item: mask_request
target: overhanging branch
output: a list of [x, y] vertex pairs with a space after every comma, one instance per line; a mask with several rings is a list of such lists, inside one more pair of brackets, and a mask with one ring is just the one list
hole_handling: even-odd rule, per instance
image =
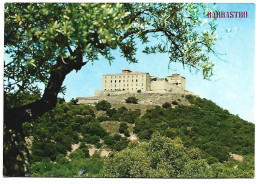
[[65, 64], [62, 62], [60, 56], [57, 60], [57, 63], [55, 67], [51, 72], [47, 87], [46, 87], [43, 95], [41, 99], [23, 106], [11, 109], [7, 108], [7, 105], [5, 105], [4, 114], [4, 121], [7, 128], [16, 129], [21, 126], [21, 124], [27, 121], [34, 119], [43, 114], [51, 109], [56, 106], [58, 94], [62, 86], [62, 84], [67, 74], [68, 74], [74, 69], [78, 70], [83, 66], [86, 64], [83, 60], [83, 56], [78, 50], [77, 55], [78, 53], [76, 61], [72, 61], [67, 58], [65, 58], [65, 59], [68, 64]]

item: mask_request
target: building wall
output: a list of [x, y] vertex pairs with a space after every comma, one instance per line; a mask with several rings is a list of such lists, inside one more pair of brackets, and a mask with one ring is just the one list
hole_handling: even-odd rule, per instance
[[91, 98], [78, 97], [77, 100], [78, 98], [78, 104], [93, 104], [98, 102], [100, 100], [96, 98], [95, 99]]
[[[156, 77], [152, 77], [148, 74], [150, 73], [138, 72], [132, 72], [130, 69], [127, 68], [123, 69], [121, 74], [109, 74], [103, 75], [102, 80], [102, 91], [96, 91], [96, 96], [105, 95], [103, 94], [108, 94], [111, 92], [123, 93], [126, 92], [135, 93], [139, 90], [141, 90], [141, 92], [151, 92], [178, 92], [181, 90], [185, 90], [186, 86], [185, 88], [186, 79], [178, 74], [173, 74], [164, 78], [161, 79]], [[158, 80], [154, 81], [151, 81], [151, 78], [155, 78]]]
[[147, 72], [146, 77], [145, 83], [146, 89], [146, 91], [150, 91], [151, 89], [151, 85], [150, 76]]
[[134, 73], [113, 74], [109, 75], [103, 75], [102, 82], [102, 90], [105, 91], [124, 91], [135, 92], [140, 89], [142, 91], [146, 91], [150, 88], [149, 81], [149, 74], [147, 73], [138, 73], [132, 72]]
[[151, 81], [151, 91], [164, 92], [179, 92], [183, 90], [181, 87], [177, 86], [174, 84], [164, 80], [160, 80], [156, 81]]
[[186, 87], [186, 79], [178, 74], [171, 74], [173, 75], [169, 76], [166, 77], [169, 83], [174, 84], [179, 87], [183, 89], [187, 88]]
[[159, 91], [163, 92], [166, 91], [165, 81], [151, 81], [151, 91]]

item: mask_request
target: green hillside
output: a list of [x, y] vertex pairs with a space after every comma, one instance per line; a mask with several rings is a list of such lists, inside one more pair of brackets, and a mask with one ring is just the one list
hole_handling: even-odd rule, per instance
[[[231, 114], [211, 101], [190, 95], [186, 95], [181, 101], [174, 100], [147, 110], [143, 115], [136, 104], [137, 109], [129, 109], [123, 106], [119, 108], [113, 108], [109, 102], [101, 101], [96, 106], [76, 105], [76, 100], [66, 103], [61, 100], [55, 109], [34, 121], [25, 123], [23, 128], [26, 135], [31, 156], [30, 176], [63, 177], [151, 177], [196, 178], [235, 177], [250, 178], [254, 177], [254, 135], [255, 131], [254, 124], [243, 120], [237, 116]], [[103, 157], [102, 151], [109, 153], [109, 157]], [[240, 160], [230, 156], [235, 153]], [[186, 106], [179, 102], [185, 100]], [[79, 145], [76, 149], [71, 146]], [[93, 149], [97, 151], [93, 154]]]

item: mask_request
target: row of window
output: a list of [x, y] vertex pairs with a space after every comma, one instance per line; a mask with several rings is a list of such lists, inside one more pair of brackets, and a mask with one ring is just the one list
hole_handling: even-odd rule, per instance
[[[134, 88], [126, 88], [128, 89], [122, 88], [124, 89], [116, 89], [112, 90], [111, 88], [110, 91], [126, 91], [125, 90], [129, 91], [129, 89], [132, 90], [134, 90]], [[140, 88], [135, 88], [135, 90], [138, 90]], [[105, 89], [105, 91], [109, 90], [109, 89]], [[143, 88], [142, 89], [143, 91]]]
[[137, 77], [135, 78], [141, 77], [145, 77], [145, 75], [126, 75], [128, 76], [122, 75], [124, 76], [118, 75], [114, 75], [116, 76], [106, 76], [103, 78], [108, 79], [106, 78], [110, 79], [115, 78], [115, 79], [124, 78], [134, 78]]
[[[135, 80], [134, 79], [130, 80], [131, 83], [132, 82], [138, 82], [138, 79]], [[113, 82], [114, 81], [114, 83], [118, 83], [117, 82], [117, 80], [110, 80], [112, 81], [109, 82], [113, 83]], [[129, 80], [122, 80], [123, 83], [124, 82], [129, 82], [129, 81]], [[118, 80], [119, 84], [121, 81], [121, 80]], [[107, 83], [107, 80], [105, 80], [105, 83]], [[143, 82], [143, 79], [142, 80]]]
[[[123, 84], [123, 87], [128, 86], [130, 86], [130, 84]], [[121, 87], [120, 83], [118, 86], [115, 84], [114, 87], [120, 87]], [[113, 85], [110, 85], [110, 87], [113, 87]], [[105, 89], [107, 86], [108, 85], [105, 85]], [[138, 86], [138, 83], [135, 85]], [[140, 85], [143, 86], [143, 83]], [[132, 83], [131, 86], [134, 86]]]

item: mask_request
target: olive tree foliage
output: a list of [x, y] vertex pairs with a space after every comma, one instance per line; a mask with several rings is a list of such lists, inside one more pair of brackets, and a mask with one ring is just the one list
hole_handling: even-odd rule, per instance
[[158, 135], [153, 135], [152, 139], [148, 142], [136, 143], [131, 143], [129, 147], [120, 152], [114, 153], [114, 155], [106, 160], [103, 173], [105, 177], [139, 177], [174, 178], [207, 178], [213, 176], [212, 168], [208, 165], [206, 160], [202, 159], [201, 156], [200, 150], [192, 148], [185, 148], [179, 138], [172, 140], [157, 134]]
[[[179, 62], [191, 69], [202, 71], [204, 78], [211, 77], [213, 65], [207, 54], [215, 52], [213, 47], [216, 40], [216, 26], [212, 20], [205, 24], [202, 20], [208, 10], [207, 6], [202, 4], [152, 4], [127, 3], [123, 4], [75, 3], [6, 3], [4, 13], [5, 32], [4, 37], [5, 58], [4, 65], [4, 117], [5, 137], [10, 137], [19, 133], [22, 139], [22, 123], [38, 117], [54, 107], [57, 102], [57, 96], [59, 92], [63, 92], [65, 88], [62, 84], [67, 74], [74, 70], [78, 71], [89, 62], [94, 62], [101, 56], [105, 57], [110, 63], [114, 60], [111, 50], [119, 50], [127, 61], [134, 63], [138, 62], [136, 56], [138, 40], [147, 45], [143, 51], [148, 54], [153, 53], [168, 53], [170, 62]], [[15, 141], [21, 142], [17, 136], [4, 141], [4, 155], [7, 155]], [[158, 43], [152, 45], [148, 42], [154, 37], [160, 38]], [[12, 169], [4, 163], [4, 170]], [[10, 156], [3, 160], [8, 162]], [[35, 98], [27, 98], [36, 94]]]

